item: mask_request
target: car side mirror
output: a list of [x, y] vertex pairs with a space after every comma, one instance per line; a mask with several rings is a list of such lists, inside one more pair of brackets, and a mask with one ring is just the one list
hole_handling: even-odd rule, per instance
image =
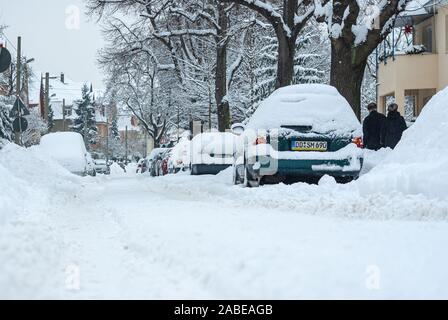
[[245, 131], [245, 127], [244, 125], [240, 123], [235, 123], [237, 124], [232, 125], [231, 129], [232, 133], [236, 135], [240, 135]]

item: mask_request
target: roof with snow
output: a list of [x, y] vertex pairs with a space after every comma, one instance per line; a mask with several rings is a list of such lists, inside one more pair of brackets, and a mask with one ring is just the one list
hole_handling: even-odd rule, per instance
[[[65, 98], [65, 105], [69, 107], [74, 105], [76, 101], [82, 99], [82, 87], [86, 84], [89, 88], [93, 85], [89, 82], [77, 82], [72, 80], [63, 74], [61, 72], [61, 75], [56, 77], [51, 75], [49, 83], [50, 83], [50, 102], [54, 115], [54, 119], [63, 119], [62, 107]], [[41, 81], [34, 81], [30, 88], [30, 104], [40, 104], [40, 97]], [[96, 99], [101, 97], [104, 95], [104, 91], [100, 89], [95, 89], [93, 86], [93, 94]], [[105, 117], [101, 112], [96, 112], [97, 122], [102, 122], [106, 120]], [[73, 110], [72, 114], [65, 117], [68, 119], [73, 119], [77, 116]], [[45, 79], [42, 80], [44, 84]]]

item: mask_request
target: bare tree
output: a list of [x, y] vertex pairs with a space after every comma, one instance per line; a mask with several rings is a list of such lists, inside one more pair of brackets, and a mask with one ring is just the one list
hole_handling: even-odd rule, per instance
[[247, 0], [222, 0], [223, 2], [240, 4], [256, 12], [267, 20], [274, 29], [278, 43], [277, 75], [276, 82], [276, 88], [286, 86], [292, 83], [294, 72], [294, 60], [296, 48], [296, 41], [300, 33], [314, 13], [314, 2], [307, 0], [291, 0], [275, 1]]
[[[320, 7], [317, 11], [320, 15], [319, 20], [327, 23], [329, 31], [331, 44], [331, 71], [330, 84], [336, 87], [339, 91], [349, 102], [358, 118], [361, 119], [361, 88], [365, 71], [369, 57], [375, 49], [387, 36], [393, 28], [395, 19], [400, 12], [404, 10], [406, 5], [411, 0], [399, 0], [379, 1], [371, 3], [355, 0], [339, 0], [326, 3], [326, 8]], [[376, 12], [380, 15], [367, 14], [367, 7], [374, 5], [376, 9], [372, 13]]]

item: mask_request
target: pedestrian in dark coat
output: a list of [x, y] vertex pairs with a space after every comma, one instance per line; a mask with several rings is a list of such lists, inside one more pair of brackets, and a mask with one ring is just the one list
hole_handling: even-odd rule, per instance
[[381, 130], [383, 127], [386, 117], [382, 114], [377, 112], [377, 103], [370, 103], [367, 107], [369, 111], [369, 115], [364, 119], [363, 126], [363, 138], [364, 144], [367, 149], [374, 150], [378, 150], [382, 147], [381, 140]]
[[388, 108], [388, 114], [383, 126], [381, 136], [381, 141], [385, 147], [388, 147], [394, 149], [395, 147], [401, 139], [403, 132], [408, 128], [405, 121], [398, 111], [398, 104], [392, 103]]

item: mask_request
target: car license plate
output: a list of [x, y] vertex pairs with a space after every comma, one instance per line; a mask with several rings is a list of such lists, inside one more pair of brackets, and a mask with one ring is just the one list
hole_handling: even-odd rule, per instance
[[291, 151], [327, 151], [327, 142], [325, 141], [292, 141]]

